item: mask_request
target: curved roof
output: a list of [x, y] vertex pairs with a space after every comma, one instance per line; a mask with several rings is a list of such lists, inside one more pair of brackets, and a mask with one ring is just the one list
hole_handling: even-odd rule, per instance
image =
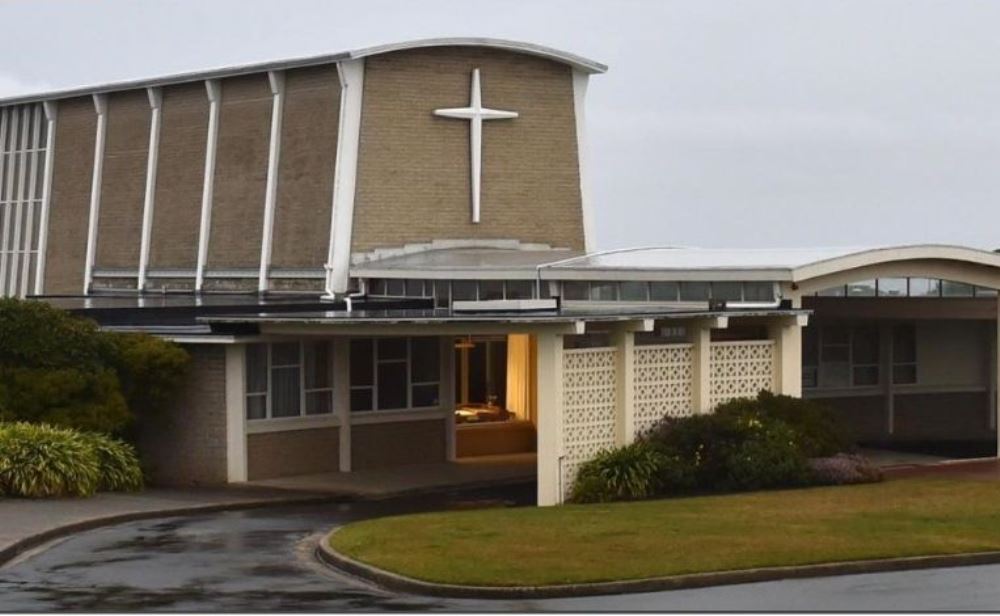
[[865, 248], [855, 247], [753, 249], [732, 249], [657, 247], [616, 250], [590, 254], [544, 265], [545, 278], [580, 278], [595, 279], [602, 276], [612, 279], [632, 277], [641, 272], [651, 279], [717, 279], [738, 278], [746, 280], [759, 279], [796, 282], [867, 266], [918, 260], [941, 260], [1000, 268], [1000, 254], [984, 250], [952, 245], [925, 244]]
[[0, 105], [18, 104], [140, 88], [164, 86], [200, 80], [221, 78], [273, 70], [280, 70], [326, 64], [411, 49], [451, 46], [483, 47], [511, 51], [544, 58], [568, 65], [578, 70], [591, 74], [606, 72], [607, 65], [567, 52], [532, 43], [483, 37], [450, 37], [422, 39], [368, 47], [327, 54], [297, 57], [247, 64], [226, 66], [135, 80], [127, 80], [0, 98]]

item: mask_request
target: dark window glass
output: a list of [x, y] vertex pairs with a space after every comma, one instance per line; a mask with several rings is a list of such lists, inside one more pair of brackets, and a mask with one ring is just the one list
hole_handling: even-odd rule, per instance
[[617, 295], [618, 287], [617, 283], [613, 282], [592, 282], [590, 285], [590, 299], [593, 301], [614, 301], [618, 299]]
[[247, 419], [261, 419], [266, 418], [266, 404], [267, 400], [266, 395], [253, 395], [247, 397]]
[[368, 282], [368, 293], [371, 295], [380, 296], [384, 296], [386, 293], [386, 287], [385, 280], [381, 279], [370, 279]]
[[680, 297], [681, 301], [708, 301], [710, 292], [710, 284], [707, 282], [686, 281], [680, 283]]
[[525, 280], [514, 280], [506, 282], [506, 299], [532, 299], [535, 285], [534, 281]]
[[893, 365], [893, 382], [896, 384], [913, 384], [917, 383], [917, 366], [914, 364]]
[[679, 287], [677, 282], [654, 281], [650, 283], [650, 297], [652, 301], [678, 301]]
[[305, 399], [306, 406], [305, 411], [307, 415], [327, 414], [332, 412], [332, 392], [328, 391], [319, 391], [315, 392], [306, 392]]
[[871, 297], [876, 295], [876, 287], [875, 280], [869, 280], [852, 283], [847, 285], [847, 295], [851, 297]]
[[479, 300], [501, 300], [504, 298], [503, 293], [503, 281], [493, 280], [484, 280], [479, 282]]
[[893, 359], [894, 363], [912, 363], [917, 361], [916, 352], [915, 327], [911, 324], [898, 324], [893, 329]]
[[287, 368], [272, 368], [272, 389], [271, 416], [276, 418], [281, 417], [290, 417], [300, 415], [300, 368], [296, 366]]
[[869, 386], [878, 385], [879, 379], [879, 370], [878, 366], [859, 366], [853, 368], [853, 384], [856, 386]]
[[587, 300], [589, 297], [589, 285], [587, 282], [573, 281], [567, 281], [562, 283], [563, 298], [566, 300]]
[[290, 343], [273, 343], [272, 348], [271, 366], [282, 366], [299, 365], [300, 361], [299, 351], [300, 352], [299, 343], [292, 342]]
[[410, 279], [405, 281], [405, 295], [408, 297], [423, 297], [424, 293], [424, 280], [419, 280]]
[[373, 384], [373, 341], [370, 339], [355, 339], [350, 341], [350, 382], [351, 386], [364, 386]]
[[753, 302], [770, 302], [774, 300], [774, 284], [770, 282], [745, 282], [743, 285], [743, 291], [744, 301]]
[[477, 283], [474, 281], [461, 280], [452, 282], [452, 299], [455, 301], [473, 301], [477, 299]]
[[855, 330], [852, 341], [853, 345], [852, 363], [856, 364], [879, 364], [879, 337], [877, 328], [860, 327]]
[[711, 293], [713, 299], [729, 301], [742, 301], [742, 284], [739, 282], [714, 282], [711, 286]]
[[412, 367], [412, 382], [436, 382], [440, 380], [440, 343], [437, 337], [413, 337], [411, 341]]
[[620, 283], [620, 297], [622, 301], [646, 301], [648, 298], [648, 286], [646, 282], [630, 281]]
[[946, 281], [942, 281], [942, 295], [945, 297], [969, 297], [973, 296], [973, 289], [972, 285], [944, 280]]
[[906, 278], [881, 278], [877, 280], [877, 288], [878, 296], [883, 297], [905, 297], [908, 293], [908, 282]]
[[413, 407], [417, 408], [424, 407], [431, 407], [438, 406], [440, 402], [439, 395], [439, 385], [435, 384], [417, 385], [412, 387]]
[[386, 279], [386, 294], [389, 296], [400, 297], [405, 295], [405, 281], [401, 279]]
[[450, 293], [449, 289], [450, 283], [447, 281], [434, 281], [435, 308], [447, 308], [450, 303]]
[[352, 389], [350, 393], [351, 405], [351, 411], [369, 411], [373, 410], [372, 401], [372, 391], [369, 387], [362, 389]]
[[332, 361], [329, 342], [304, 342], [305, 374], [305, 389], [311, 389], [327, 388], [332, 386]]
[[814, 327], [807, 327], [802, 330], [802, 340], [803, 344], [802, 359], [803, 366], [817, 366], [819, 358], [818, 330]]
[[267, 354], [268, 352], [266, 344], [251, 344], [246, 347], [247, 393], [267, 393]]
[[378, 409], [401, 409], [407, 407], [407, 389], [406, 362], [396, 362], [384, 363], [380, 362], [378, 366], [378, 392], [377, 397]]
[[377, 339], [378, 349], [377, 357], [379, 362], [390, 360], [405, 360], [407, 357], [407, 339], [402, 337], [397, 338], [383, 338]]

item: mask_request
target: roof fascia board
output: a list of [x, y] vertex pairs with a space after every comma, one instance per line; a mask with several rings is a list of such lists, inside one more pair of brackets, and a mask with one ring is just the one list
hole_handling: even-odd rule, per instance
[[886, 265], [907, 261], [950, 261], [996, 268], [1000, 268], [1000, 254], [978, 249], [947, 245], [913, 245], [872, 249], [810, 263], [794, 268], [792, 272], [792, 281], [799, 282], [871, 266]]
[[396, 51], [443, 46], [477, 46], [508, 50], [550, 59], [589, 73], [602, 73], [607, 70], [607, 66], [571, 53], [529, 43], [488, 38], [464, 37], [426, 39], [375, 46], [349, 51], [309, 56], [301, 56], [273, 61], [268, 61], [193, 71], [188, 71], [151, 78], [124, 80], [15, 96], [0, 99], [0, 106], [23, 104], [136, 89], [168, 86], [206, 80], [329, 64]]

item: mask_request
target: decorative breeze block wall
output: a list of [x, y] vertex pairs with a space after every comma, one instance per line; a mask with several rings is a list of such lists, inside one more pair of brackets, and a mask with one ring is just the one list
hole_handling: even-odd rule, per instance
[[602, 449], [609, 449], [615, 446], [616, 419], [615, 414], [617, 399], [616, 348], [593, 348], [589, 349], [566, 349], [563, 355], [563, 439], [564, 457], [562, 467], [562, 482], [563, 496], [567, 497], [579, 465], [591, 459]]
[[732, 341], [711, 343], [710, 364], [710, 403], [712, 408], [719, 404], [738, 397], [755, 397], [763, 389], [774, 390], [775, 360], [775, 343], [772, 339], [763, 341]]
[[693, 344], [672, 344], [668, 345], [634, 346], [634, 379], [631, 385], [634, 398], [634, 427], [636, 436], [642, 434], [665, 416], [674, 417], [682, 417], [694, 414], [693, 401], [694, 388], [693, 377]]

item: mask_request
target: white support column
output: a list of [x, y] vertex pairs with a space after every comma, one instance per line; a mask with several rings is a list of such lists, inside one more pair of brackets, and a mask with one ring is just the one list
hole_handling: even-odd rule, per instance
[[268, 280], [272, 251], [273, 227], [276, 207], [278, 178], [281, 148], [281, 137], [283, 114], [283, 107], [285, 96], [285, 71], [268, 71], [268, 77], [272, 99], [272, 110], [264, 210], [258, 290], [262, 293], [266, 292], [270, 286]]
[[364, 73], [364, 59], [340, 61], [337, 65], [341, 86], [339, 125], [333, 190], [330, 239], [326, 269], [325, 295], [329, 297], [345, 293], [348, 288], [356, 181], [360, 137]]
[[989, 426], [991, 430], [997, 430], [998, 392], [998, 337], [997, 330], [998, 322], [986, 323], [987, 337], [987, 355], [989, 359], [987, 382], [989, 383], [990, 409], [990, 415]]
[[801, 328], [808, 324], [808, 315], [796, 315], [792, 316], [774, 318], [768, 328], [770, 337], [775, 343], [775, 363], [774, 368], [775, 374], [774, 393], [797, 397], [801, 397], [802, 342]]
[[634, 393], [635, 371], [634, 365], [635, 351], [635, 332], [648, 332], [653, 330], [655, 322], [651, 319], [645, 319], [640, 321], [622, 323], [612, 329], [611, 342], [616, 350], [616, 444], [620, 446], [628, 444], [635, 440], [635, 414]]
[[93, 94], [93, 101], [97, 118], [89, 217], [87, 243], [83, 289], [83, 293], [88, 295], [92, 282], [92, 273], [95, 259], [98, 228], [98, 222], [101, 199], [101, 189], [103, 173], [103, 163], [107, 123], [107, 94]]
[[19, 131], [20, 115], [18, 107], [11, 107], [7, 110], [9, 118], [6, 126], [11, 153], [7, 157], [7, 167], [5, 175], [5, 187], [6, 203], [2, 209], [2, 226], [0, 226], [0, 297], [6, 296], [7, 273], [8, 269], [9, 233], [11, 211], [14, 202], [13, 193], [15, 186], [14, 180], [16, 167], [15, 163], [16, 157], [13, 153], [16, 149], [15, 145], [18, 139]]
[[337, 415], [339, 421], [338, 434], [339, 440], [338, 453], [339, 457], [338, 468], [340, 472], [350, 472], [352, 468], [352, 449], [350, 397], [350, 339], [346, 337], [334, 337], [333, 342], [333, 354], [334, 376], [333, 388], [334, 396], [334, 411]]
[[563, 447], [563, 334], [543, 332], [537, 334], [537, 451], [537, 506], [548, 506], [563, 503], [562, 469]]
[[227, 478], [229, 483], [247, 481], [247, 440], [245, 404], [246, 396], [245, 352], [246, 344], [235, 344], [226, 346], [225, 368], [226, 372], [225, 394], [226, 398], [226, 422], [227, 444], [226, 452], [227, 466]]
[[711, 329], [725, 329], [728, 325], [728, 317], [718, 317], [709, 319], [700, 319], [692, 322], [690, 334], [692, 344], [693, 378], [692, 404], [694, 413], [708, 413], [712, 411], [711, 400]]
[[137, 288], [141, 292], [145, 290], [149, 257], [156, 185], [156, 179], [158, 163], [158, 154], [162, 117], [162, 89], [152, 87], [147, 89], [147, 94], [151, 110], [150, 130], [147, 159], [147, 165], [139, 260]]
[[[994, 352], [994, 359], [992, 363], [994, 372], [993, 379], [994, 383], [1000, 382], [1000, 348], [1000, 297], [996, 301], [996, 310], [997, 316], [993, 330], [995, 339], [993, 344]], [[994, 397], [993, 401], [994, 413], [994, 426], [1000, 425], [1000, 421], [997, 421], [996, 414], [1000, 412], [1000, 386], [994, 386], [993, 391]], [[996, 429], [997, 451], [996, 456], [1000, 459], [1000, 427]]]
[[449, 410], [446, 416], [445, 427], [446, 459], [454, 462], [456, 458], [456, 441], [455, 406], [454, 393], [455, 389], [454, 382], [454, 361], [455, 351], [453, 338], [449, 336], [440, 336], [440, 343], [440, 404], [441, 408]]
[[55, 141], [58, 109], [56, 101], [44, 101], [43, 106], [47, 125], [46, 134], [44, 173], [39, 218], [39, 230], [34, 288], [34, 294], [41, 295], [44, 291], [44, 285], [47, 245], [49, 226], [49, 217], [55, 148]]
[[588, 155], [586, 133], [585, 104], [589, 75], [581, 70], [573, 70], [574, 111], [577, 143], [578, 170], [583, 218], [585, 249], [588, 252], [594, 250], [596, 240], [595, 235], [596, 221], [589, 183], [589, 177], [587, 159]]
[[209, 114], [207, 132], [200, 222], [196, 270], [195, 291], [200, 292], [203, 287], [211, 225], [218, 132], [221, 98], [221, 86], [219, 81], [211, 79], [204, 82], [209, 103]]
[[37, 103], [34, 107], [32, 126], [31, 146], [35, 151], [30, 154], [30, 166], [27, 199], [23, 207], [24, 211], [23, 218], [24, 236], [20, 239], [21, 253], [20, 273], [17, 277], [19, 285], [15, 291], [17, 297], [25, 297], [28, 293], [28, 281], [31, 268], [31, 260], [32, 254], [37, 247], [34, 223], [36, 218], [35, 205], [40, 196], [37, 192], [38, 180], [40, 171], [39, 165], [44, 163], [44, 159], [40, 160], [39, 150], [43, 147], [41, 140], [41, 131], [44, 112], [43, 105]]

